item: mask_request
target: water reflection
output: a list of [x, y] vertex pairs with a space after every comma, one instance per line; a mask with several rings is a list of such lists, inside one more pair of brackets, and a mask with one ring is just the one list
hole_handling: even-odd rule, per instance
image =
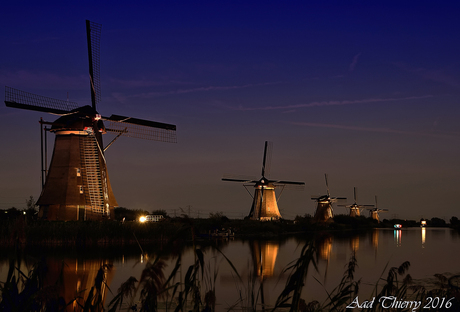
[[397, 247], [401, 247], [401, 239], [402, 231], [400, 230], [394, 230], [394, 241]]
[[254, 268], [256, 275], [262, 279], [273, 276], [277, 256], [280, 244], [279, 241], [251, 241], [250, 246]]
[[[411, 261], [410, 274], [416, 278], [423, 278], [442, 272], [458, 273], [458, 265], [460, 236], [449, 229], [417, 228], [404, 228], [403, 230], [379, 229], [359, 233], [351, 232], [324, 233], [311, 238], [315, 244], [318, 260], [317, 264], [318, 272], [310, 268], [305, 286], [305, 293], [301, 296], [308, 302], [315, 299], [323, 301], [326, 297], [325, 288], [329, 291], [339, 284], [351, 254], [355, 253], [358, 261], [357, 277], [370, 285], [374, 285], [385, 267], [398, 266], [404, 261]], [[243, 241], [239, 240], [215, 243], [211, 240], [203, 240], [196, 243], [205, 255], [205, 264], [218, 267], [215, 285], [217, 301], [225, 307], [224, 301], [230, 305], [246, 295], [245, 302], [249, 301], [249, 292], [238, 292], [255, 280], [256, 285], [253, 289], [262, 292], [254, 294], [263, 297], [263, 305], [273, 304], [285, 285], [288, 278], [283, 272], [299, 255], [303, 245], [312, 242], [303, 236], [284, 240], [256, 241]], [[45, 253], [49, 270], [48, 285], [52, 285], [59, 277], [63, 268], [63, 286], [60, 294], [67, 302], [71, 302], [70, 310], [79, 303], [83, 304], [85, 296], [89, 293], [101, 265], [114, 263], [114, 269], [105, 272], [105, 279], [114, 293], [131, 275], [139, 279], [148, 260], [146, 254], [150, 255], [150, 262], [162, 247], [145, 245], [144, 259], [137, 246], [128, 250], [121, 248], [111, 251], [101, 248], [97, 250], [84, 250], [73, 253], [66, 250], [59, 253], [54, 250], [48, 251], [41, 250], [33, 258], [38, 259]], [[165, 272], [166, 276], [171, 272], [178, 254], [182, 255], [184, 270], [177, 273], [176, 279], [183, 281], [188, 267], [194, 260], [192, 245], [181, 245], [169, 252], [168, 265]], [[232, 263], [242, 278], [243, 284], [236, 286], [234, 271], [230, 267], [215, 250], [216, 245]], [[7, 273], [8, 262], [1, 261], [9, 255], [0, 255], [0, 275]], [[106, 305], [115, 295], [109, 293], [103, 293]], [[404, 248], [402, 248], [402, 237], [403, 231], [405, 236]], [[365, 288], [359, 297], [366, 297]], [[83, 298], [72, 302], [80, 294]], [[4, 282], [7, 277], [1, 276], [0, 281]], [[325, 287], [318, 287], [319, 280]], [[77, 293], [86, 290], [84, 294]]]
[[379, 233], [380, 233], [379, 229], [374, 229], [372, 232], [371, 241], [372, 239], [372, 246], [376, 249], [378, 247], [379, 241]]
[[426, 234], [426, 229], [427, 228], [423, 227], [421, 229], [422, 244], [422, 248], [426, 248], [425, 247], [424, 244], [425, 246]]
[[355, 252], [359, 249], [359, 235], [357, 235], [353, 236], [350, 240], [350, 243], [352, 251]]
[[59, 288], [59, 296], [63, 298], [66, 303], [72, 303], [67, 306], [66, 311], [74, 311], [79, 305], [83, 306], [92, 287], [95, 286], [95, 281], [99, 271], [102, 267], [102, 276], [103, 282], [101, 287], [102, 301], [103, 305], [106, 298], [107, 292], [115, 272], [111, 261], [97, 259], [86, 260], [67, 258], [62, 259], [56, 258], [47, 258], [46, 262], [48, 269], [47, 278], [48, 286], [51, 286], [58, 282], [62, 285]]
[[317, 237], [316, 242], [316, 246], [319, 257], [324, 260], [328, 260], [330, 258], [332, 250], [332, 244], [333, 240], [331, 235], [325, 235]]

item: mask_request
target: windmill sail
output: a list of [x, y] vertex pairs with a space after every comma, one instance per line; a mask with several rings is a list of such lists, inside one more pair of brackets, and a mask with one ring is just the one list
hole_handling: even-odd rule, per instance
[[100, 102], [101, 98], [100, 87], [100, 51], [101, 25], [90, 21], [86, 19], [87, 43], [88, 49], [89, 71], [90, 80], [91, 100], [93, 109], [96, 109], [96, 104]]
[[6, 86], [5, 89], [5, 103], [7, 107], [38, 111], [53, 114], [59, 115], [63, 115], [68, 113], [72, 110], [78, 108], [78, 104], [74, 102], [70, 102], [51, 98], [30, 93], [16, 89]]
[[126, 117], [118, 115], [111, 115], [109, 118], [103, 117], [102, 119], [106, 121], [106, 131], [119, 132], [123, 136], [152, 140], [171, 143], [177, 143], [176, 132], [176, 126], [171, 124], [162, 123], [130, 117]]

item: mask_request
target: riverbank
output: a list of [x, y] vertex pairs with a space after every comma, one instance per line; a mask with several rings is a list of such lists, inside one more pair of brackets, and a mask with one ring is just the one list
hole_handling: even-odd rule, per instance
[[53, 221], [26, 220], [22, 218], [11, 220], [1, 220], [0, 225], [0, 246], [29, 245], [42, 246], [114, 246], [148, 244], [169, 241], [173, 239], [188, 241], [199, 239], [212, 238], [215, 232], [229, 232], [237, 238], [278, 238], [291, 235], [299, 235], [303, 236], [319, 232], [339, 232], [359, 230], [364, 231], [379, 227], [387, 227], [392, 228], [394, 223], [401, 223], [403, 227], [418, 226], [415, 221], [399, 220], [389, 220], [379, 223], [369, 218], [361, 217], [356, 218], [339, 215], [334, 217], [334, 221], [320, 224], [314, 223], [310, 217], [298, 217], [292, 221], [285, 220], [261, 222], [252, 220], [231, 220], [225, 217], [219, 218], [198, 219], [182, 218], [168, 218], [159, 222], [148, 222], [142, 223], [134, 221], [127, 222], [111, 221], [69, 221], [65, 222]]

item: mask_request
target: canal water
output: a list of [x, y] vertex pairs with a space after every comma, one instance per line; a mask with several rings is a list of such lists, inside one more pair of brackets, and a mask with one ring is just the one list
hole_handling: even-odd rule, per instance
[[[428, 287], [433, 286], [436, 281], [435, 274], [442, 274], [447, 277], [460, 274], [460, 233], [447, 228], [404, 228], [399, 230], [387, 229], [376, 229], [360, 233], [347, 232], [331, 234], [323, 233], [319, 234], [313, 239], [307, 239], [299, 236], [280, 240], [205, 240], [196, 242], [196, 248], [202, 250], [204, 255], [204, 274], [198, 273], [203, 297], [207, 290], [215, 288], [217, 311], [226, 311], [231, 308], [240, 311], [249, 306], [266, 307], [272, 306], [288, 281], [290, 271], [286, 269], [299, 258], [303, 247], [310, 242], [314, 242], [315, 247], [314, 260], [316, 267], [310, 265], [301, 297], [307, 302], [315, 300], [323, 303], [331, 291], [340, 283], [352, 254], [358, 262], [354, 278], [360, 281], [360, 300], [372, 299], [372, 292], [381, 277], [386, 278], [389, 268], [398, 267], [406, 261], [410, 262], [409, 273], [416, 282]], [[62, 290], [62, 295], [68, 302], [74, 297], [76, 292], [91, 288], [98, 270], [102, 264], [108, 264], [111, 268], [107, 273], [106, 305], [112, 300], [121, 284], [131, 276], [139, 280], [145, 267], [157, 257], [160, 246], [144, 246], [143, 253], [139, 247], [109, 249], [73, 250], [52, 249], [28, 250], [21, 268], [26, 273], [38, 259], [45, 257], [49, 270], [49, 280], [57, 279], [63, 267], [63, 281], [65, 286]], [[181, 265], [175, 276], [174, 282], [184, 281], [188, 268], [196, 261], [193, 245], [179, 246], [165, 258], [166, 266], [163, 271], [166, 279], [172, 271], [180, 254]], [[7, 257], [2, 255], [0, 265], [0, 282], [5, 281], [9, 264]], [[179, 290], [185, 286], [180, 285]]]

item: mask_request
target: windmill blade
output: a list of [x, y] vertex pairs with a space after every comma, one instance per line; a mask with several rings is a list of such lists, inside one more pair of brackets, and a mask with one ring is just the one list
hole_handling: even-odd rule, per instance
[[273, 181], [271, 180], [269, 181], [277, 184], [284, 184], [299, 185], [303, 185], [304, 187], [305, 183], [305, 182], [290, 181], [280, 180], [275, 180]]
[[266, 141], [265, 142], [264, 153], [262, 171], [262, 177], [269, 177], [270, 173], [271, 163], [272, 145], [273, 146], [272, 142]]
[[280, 180], [276, 180], [274, 181], [270, 180], [271, 184], [272, 182], [275, 187], [282, 187], [286, 189], [293, 190], [303, 190], [305, 186], [305, 183], [303, 182], [289, 181]]
[[159, 141], [173, 143], [177, 143], [176, 132], [176, 127], [175, 125], [134, 118], [117, 115], [112, 115], [109, 117], [102, 117], [103, 120], [107, 121], [106, 130], [108, 131], [120, 133], [124, 136]]
[[87, 41], [88, 49], [89, 69], [91, 96], [92, 105], [93, 109], [96, 109], [96, 104], [100, 102], [101, 97], [100, 90], [100, 49], [101, 27], [103, 25], [86, 20]]
[[328, 201], [331, 199], [326, 195], [312, 195], [311, 198], [311, 200], [322, 201]]
[[222, 178], [222, 181], [238, 182], [245, 183], [254, 183], [258, 181], [249, 180], [245, 179], [238, 179], [226, 178]]
[[356, 187], [354, 187], [354, 203], [357, 203], [357, 194]]
[[336, 203], [345, 204], [347, 199], [346, 197], [330, 197], [330, 202], [332, 203]]
[[7, 107], [10, 107], [22, 109], [37, 111], [59, 115], [63, 115], [67, 114], [72, 110], [78, 108], [78, 103], [55, 99], [30, 93], [9, 87], [5, 86], [5, 103]]
[[253, 176], [245, 175], [226, 174], [224, 174], [222, 180], [223, 181], [239, 182], [248, 183], [254, 183], [258, 182], [257, 178]]
[[330, 194], [328, 182], [328, 174], [325, 174], [325, 179], [327, 190], [327, 196], [330, 196]]

